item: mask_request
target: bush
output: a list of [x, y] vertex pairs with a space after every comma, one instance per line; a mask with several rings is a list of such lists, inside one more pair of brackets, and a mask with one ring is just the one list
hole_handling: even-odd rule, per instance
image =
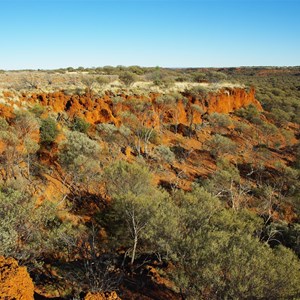
[[229, 116], [225, 114], [217, 113], [211, 113], [213, 114], [209, 115], [208, 119], [212, 127], [216, 128], [217, 133], [218, 132], [220, 132], [224, 129], [226, 129], [233, 124]]
[[198, 82], [198, 83], [207, 81], [207, 75], [205, 73], [201, 72], [196, 72], [192, 74], [192, 78], [194, 82]]
[[171, 274], [177, 286], [187, 299], [286, 299], [293, 298], [300, 293], [300, 288], [298, 283], [300, 279], [300, 265], [299, 261], [293, 252], [282, 246], [272, 249], [255, 237], [255, 233], [261, 229], [262, 221], [250, 213], [243, 211], [237, 213], [223, 208], [218, 200], [202, 189], [197, 188], [191, 193], [177, 192], [174, 201], [180, 205], [180, 219], [179, 228], [174, 228], [177, 234], [172, 242], [173, 259], [175, 266]]
[[209, 147], [209, 150], [212, 156], [216, 158], [220, 155], [222, 155], [230, 153], [234, 153], [234, 152], [236, 149], [236, 144], [230, 139], [221, 135], [217, 134], [216, 134], [208, 141], [206, 145]]
[[91, 159], [94, 160], [98, 159], [100, 152], [100, 147], [97, 142], [91, 140], [88, 136], [83, 133], [74, 131], [76, 132], [69, 132], [67, 135], [67, 140], [63, 142], [60, 146], [60, 150], [59, 159], [63, 166], [74, 167], [75, 169], [86, 162], [87, 159]]
[[155, 147], [155, 154], [163, 161], [165, 161], [171, 164], [175, 159], [175, 154], [171, 151], [169, 147], [162, 145]]
[[275, 108], [271, 110], [271, 117], [275, 122], [277, 126], [284, 126], [291, 120], [291, 116], [288, 112], [284, 111], [283, 110], [278, 108]]
[[167, 77], [166, 77], [159, 79], [155, 79], [153, 82], [154, 85], [163, 87], [168, 88], [172, 87], [174, 85], [175, 81], [175, 79], [173, 77], [169, 76]]
[[236, 115], [245, 119], [254, 124], [260, 125], [261, 123], [262, 125], [262, 121], [260, 118], [260, 111], [253, 105], [251, 104], [245, 108], [241, 108], [241, 109], [235, 111], [235, 113]]
[[240, 134], [244, 134], [248, 131], [250, 130], [250, 126], [247, 124], [243, 122], [238, 121], [234, 121], [234, 130]]
[[187, 96], [192, 96], [194, 98], [199, 98], [204, 100], [206, 99], [208, 95], [208, 91], [207, 88], [200, 86], [195, 86], [197, 87], [193, 87], [189, 89], [186, 89], [184, 92], [184, 94]]
[[0, 118], [0, 131], [7, 131], [9, 129], [9, 125], [5, 118], [1, 117]]
[[131, 254], [131, 264], [133, 264], [136, 256], [141, 245], [149, 251], [154, 251], [151, 253], [165, 253], [170, 247], [166, 239], [173, 237], [177, 219], [172, 217], [175, 213], [172, 215], [174, 209], [176, 209], [167, 194], [153, 187], [151, 183], [152, 177], [147, 168], [139, 165], [137, 163], [131, 164], [121, 161], [117, 161], [104, 170], [104, 179], [108, 192], [112, 198], [110, 205], [102, 220], [106, 223], [107, 229], [111, 236], [114, 247], [122, 246], [128, 248], [127, 252]]
[[43, 119], [41, 123], [40, 130], [40, 139], [41, 143], [47, 146], [47, 145], [51, 145], [55, 140], [59, 132], [57, 126], [56, 121], [53, 119], [49, 117], [47, 119]]
[[137, 79], [137, 78], [136, 74], [135, 74], [131, 72], [124, 72], [119, 75], [119, 80], [127, 86], [131, 86]]
[[41, 116], [45, 111], [45, 107], [38, 104], [35, 104], [34, 106], [29, 109], [29, 111], [33, 113], [36, 117], [41, 117]]
[[210, 82], [215, 82], [213, 83], [219, 82], [226, 79], [227, 77], [228, 76], [224, 73], [217, 71], [210, 71], [209, 73], [208, 71], [207, 78]]
[[24, 262], [31, 263], [36, 259], [40, 258], [47, 253], [51, 253], [55, 250], [62, 250], [66, 245], [63, 241], [72, 236], [75, 236], [75, 232], [67, 221], [63, 223], [58, 218], [55, 206], [48, 202], [43, 202], [43, 204], [37, 207], [35, 199], [31, 197], [26, 193], [11, 189], [0, 189], [0, 229], [1, 233], [0, 240], [0, 255], [9, 256], [13, 257]]
[[110, 83], [111, 81], [111, 79], [107, 76], [100, 76], [96, 78], [96, 82], [102, 87], [105, 85]]
[[81, 197], [85, 192], [92, 193], [97, 193], [100, 176], [100, 166], [99, 162], [100, 152], [100, 147], [97, 142], [92, 140], [83, 133], [75, 131], [67, 133], [67, 140], [66, 140], [60, 144], [59, 161], [67, 174], [66, 178], [68, 179], [68, 187], [73, 194], [74, 198], [81, 201]]
[[83, 119], [79, 117], [75, 117], [72, 124], [72, 130], [77, 131], [83, 133], [87, 133], [88, 130], [90, 126], [90, 124]]

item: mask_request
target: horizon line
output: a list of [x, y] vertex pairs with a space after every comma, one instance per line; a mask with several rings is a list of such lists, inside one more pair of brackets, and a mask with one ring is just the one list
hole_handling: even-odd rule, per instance
[[168, 66], [161, 66], [157, 65], [153, 66], [131, 65], [105, 65], [101, 66], [96, 66], [88, 67], [80, 66], [76, 67], [70, 66], [65, 67], [49, 68], [31, 68], [9, 69], [1, 69], [0, 67], [0, 71], [10, 72], [13, 71], [48, 71], [55, 70], [73, 68], [71, 69], [77, 70], [82, 68], [85, 69], [93, 69], [109, 67], [116, 68], [121, 67], [128, 68], [132, 67], [149, 68], [153, 68], [174, 69], [218, 69], [224, 68], [226, 69], [235, 68], [300, 68], [300, 65], [250, 65], [228, 66], [186, 66], [182, 67], [176, 66], [172, 67]]

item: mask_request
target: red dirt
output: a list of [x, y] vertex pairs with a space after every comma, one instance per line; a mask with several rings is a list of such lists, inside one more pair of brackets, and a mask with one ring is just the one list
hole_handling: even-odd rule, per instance
[[0, 257], [0, 299], [11, 300], [31, 300], [35, 298], [33, 298], [34, 292], [34, 286], [32, 280], [29, 275], [27, 271], [26, 267], [20, 267], [17, 262], [12, 258], [8, 258]]
[[121, 300], [117, 294], [116, 292], [107, 292], [105, 293], [89, 293], [85, 296], [84, 300]]

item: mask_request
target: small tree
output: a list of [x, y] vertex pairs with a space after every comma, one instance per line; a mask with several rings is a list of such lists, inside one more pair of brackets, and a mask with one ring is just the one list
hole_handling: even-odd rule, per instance
[[130, 86], [137, 80], [137, 78], [136, 74], [135, 74], [131, 72], [126, 71], [126, 72], [120, 74], [119, 77], [120, 81], [125, 84], [125, 85], [129, 87]]
[[226, 160], [221, 159], [217, 161], [217, 169], [209, 178], [204, 181], [204, 185], [205, 189], [215, 196], [226, 201], [231, 207], [234, 211], [238, 211], [246, 206], [247, 200], [247, 195], [251, 190], [247, 184], [242, 182], [240, 177], [239, 170], [232, 164]]
[[26, 158], [27, 168], [27, 173], [30, 177], [30, 171], [32, 156], [34, 154], [38, 151], [39, 147], [38, 140], [39, 129], [39, 125], [37, 120], [33, 114], [24, 111], [16, 113], [15, 124], [15, 131], [17, 135], [19, 140], [23, 145], [23, 154]]
[[300, 290], [298, 282], [300, 278], [300, 263], [293, 252], [283, 247], [272, 249], [255, 237], [254, 233], [261, 228], [262, 222], [252, 214], [242, 211], [234, 214], [229, 210], [225, 210], [217, 199], [202, 189], [196, 188], [190, 193], [177, 192], [174, 199], [180, 206], [180, 223], [176, 238], [173, 242], [173, 259], [175, 266], [172, 274], [185, 299], [285, 299], [292, 298], [299, 294]]
[[208, 95], [208, 89], [202, 86], [196, 86], [189, 89], [186, 89], [184, 93], [186, 96], [190, 96], [194, 98], [195, 99], [199, 99], [203, 101], [207, 99]]
[[252, 104], [251, 104], [246, 107], [235, 111], [235, 114], [240, 117], [244, 118], [250, 122], [258, 125], [262, 124], [262, 121], [260, 117], [261, 113], [257, 108], [257, 107]]
[[137, 102], [135, 107], [132, 102], [131, 107], [135, 110], [136, 114], [126, 111], [121, 115], [122, 121], [125, 126], [130, 129], [130, 130], [135, 136], [135, 140], [134, 145], [138, 154], [140, 155], [142, 148], [142, 144], [144, 144], [144, 151], [146, 155], [148, 150], [148, 145], [155, 136], [157, 136], [156, 132], [153, 127], [147, 126], [147, 122], [149, 117], [154, 113], [150, 110], [148, 110], [149, 106], [144, 103]]
[[90, 126], [90, 123], [87, 122], [83, 119], [79, 117], [75, 117], [72, 124], [72, 130], [77, 131], [84, 133], [88, 133], [87, 132]]
[[189, 131], [190, 137], [192, 134], [192, 130], [194, 123], [195, 114], [199, 114], [202, 115], [204, 113], [202, 108], [199, 105], [195, 104], [191, 104], [189, 108], [190, 108], [190, 111], [188, 116], [189, 124]]
[[55, 140], [59, 132], [57, 126], [56, 121], [53, 119], [49, 117], [47, 119], [43, 119], [41, 122], [40, 131], [40, 141], [43, 145], [48, 146], [50, 146]]
[[91, 75], [85, 75], [81, 77], [81, 82], [85, 87], [86, 93], [90, 95], [92, 95], [93, 91], [93, 89], [95, 85], [97, 82], [97, 80], [95, 76]]
[[[122, 161], [118, 161], [105, 169], [104, 176], [108, 192], [112, 196], [112, 201], [108, 211], [104, 217], [111, 235], [115, 238], [114, 245], [119, 244], [130, 248], [126, 251], [131, 253], [131, 265], [133, 265], [136, 258], [136, 255], [139, 247], [149, 244], [148, 248], [155, 252], [166, 252], [170, 246], [165, 239], [167, 237], [172, 238], [174, 231], [174, 220], [169, 216], [173, 209], [172, 203], [166, 194], [154, 188], [151, 183], [152, 178], [147, 168], [134, 164], [130, 164]], [[160, 231], [160, 235], [156, 234]]]
[[68, 222], [61, 222], [57, 215], [57, 210], [55, 206], [47, 201], [37, 207], [35, 199], [26, 193], [11, 189], [0, 189], [0, 255], [10, 256], [27, 263], [33, 263], [36, 259], [40, 259], [44, 254], [51, 253], [56, 250], [62, 251], [66, 245], [64, 241], [67, 237], [76, 236], [75, 232]]
[[60, 144], [59, 160], [65, 171], [63, 183], [68, 183], [68, 187], [73, 194], [74, 195], [80, 195], [83, 189], [87, 192], [91, 192], [90, 190], [92, 183], [97, 183], [99, 178], [100, 170], [100, 166], [98, 162], [100, 154], [100, 147], [97, 142], [92, 140], [86, 134], [75, 131], [73, 132], [68, 132], [66, 140]]
[[198, 83], [203, 82], [205, 82], [207, 79], [207, 74], [206, 74], [202, 72], [194, 72], [192, 75], [192, 77], [193, 81]]
[[221, 134], [228, 129], [228, 127], [232, 125], [232, 123], [230, 118], [228, 115], [219, 113], [213, 113], [209, 115], [209, 118], [208, 118], [211, 125], [215, 130], [216, 132]]
[[267, 147], [269, 146], [269, 142], [272, 137], [273, 136], [277, 134], [278, 134], [278, 128], [273, 124], [264, 122], [261, 127], [261, 129], [265, 138]]
[[109, 84], [112, 80], [111, 81], [110, 77], [106, 76], [100, 76], [96, 78], [97, 83], [102, 89], [105, 85]]
[[161, 162], [162, 161], [166, 161], [168, 163], [172, 163], [175, 159], [175, 154], [171, 151], [169, 147], [162, 145], [160, 145], [155, 148], [155, 153]]
[[221, 155], [232, 153], [236, 150], [236, 144], [230, 139], [221, 135], [217, 134], [213, 136], [207, 143], [208, 148], [211, 154], [216, 158]]
[[32, 114], [24, 111], [20, 111], [16, 113], [16, 116], [11, 124], [9, 124], [3, 119], [1, 120], [0, 129], [0, 140], [5, 143], [6, 146], [4, 150], [1, 154], [2, 158], [2, 164], [4, 168], [5, 172], [5, 181], [9, 178], [15, 177], [15, 179], [19, 175], [24, 175], [23, 170], [24, 162], [27, 166], [27, 176], [30, 176], [30, 169], [31, 165], [32, 155], [36, 153], [39, 148], [38, 141], [39, 131], [39, 127], [38, 122]]

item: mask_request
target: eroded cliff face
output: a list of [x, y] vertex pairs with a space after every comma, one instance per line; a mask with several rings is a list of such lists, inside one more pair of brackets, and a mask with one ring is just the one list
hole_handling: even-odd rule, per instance
[[240, 108], [245, 107], [251, 104], [255, 106], [258, 110], [262, 111], [262, 107], [260, 103], [255, 99], [255, 92], [254, 88], [250, 88], [249, 93], [246, 89], [240, 88], [235, 88], [233, 89], [221, 89], [218, 93], [214, 93], [210, 94], [207, 106], [207, 112], [210, 113], [214, 112], [223, 113], [229, 113], [234, 111]]
[[13, 300], [34, 300], [34, 286], [32, 280], [29, 275], [27, 271], [26, 267], [19, 267], [17, 261], [12, 258], [5, 258], [1, 256], [0, 259], [0, 299]]
[[[159, 127], [162, 119], [168, 122], [186, 125], [190, 125], [191, 122], [195, 124], [201, 123], [203, 114], [216, 112], [219, 113], [229, 113], [252, 104], [259, 110], [263, 110], [260, 104], [255, 98], [255, 91], [253, 88], [248, 91], [242, 88], [225, 88], [215, 92], [211, 92], [204, 98], [188, 96], [186, 99], [183, 95], [171, 109], [165, 110], [163, 118], [161, 118], [161, 105], [157, 104], [157, 100], [160, 95], [152, 93], [147, 96], [140, 96], [138, 95], [130, 96], [123, 94], [114, 95], [108, 91], [103, 97], [92, 96], [91, 94], [77, 95], [67, 95], [63, 92], [33, 94], [29, 95], [22, 95], [20, 103], [26, 103], [30, 105], [37, 104], [44, 106], [50, 107], [52, 111], [59, 113], [65, 112], [71, 117], [78, 116], [93, 124], [102, 123], [113, 123], [117, 125], [121, 124], [121, 113], [125, 111], [130, 111], [135, 110], [140, 103], [145, 103], [149, 104], [138, 115], [143, 116], [146, 126]], [[120, 98], [119, 102], [114, 101], [116, 98]]]

